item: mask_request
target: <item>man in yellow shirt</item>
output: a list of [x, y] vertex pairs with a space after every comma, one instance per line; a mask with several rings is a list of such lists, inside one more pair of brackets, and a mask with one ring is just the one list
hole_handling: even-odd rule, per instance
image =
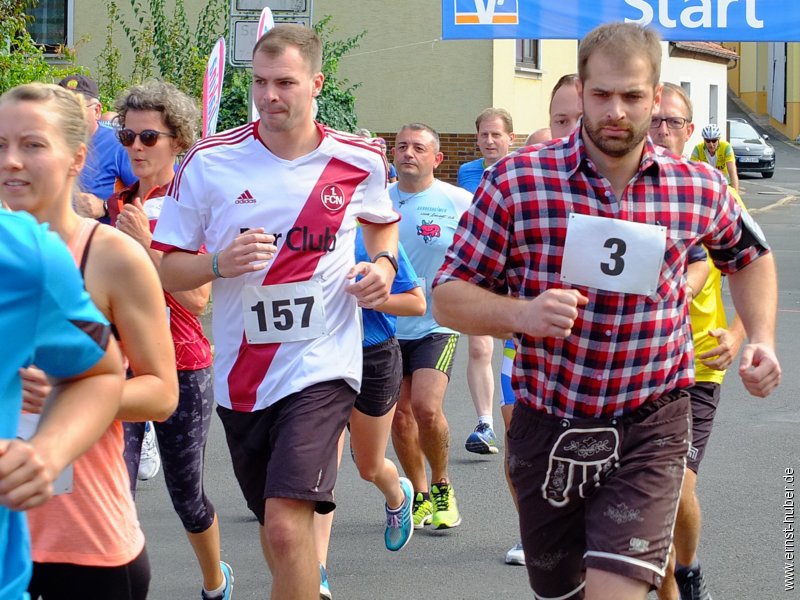
[[739, 182], [733, 149], [729, 142], [720, 139], [721, 135], [719, 127], [714, 124], [708, 124], [700, 131], [704, 141], [694, 147], [691, 156], [691, 160], [705, 162], [717, 168], [724, 174], [730, 187], [739, 193]]
[[[660, 600], [682, 600], [711, 600], [696, 554], [700, 538], [701, 516], [699, 502], [695, 494], [697, 474], [710, 435], [725, 370], [733, 361], [745, 336], [744, 328], [737, 316], [729, 328], [722, 300], [721, 273], [708, 258], [709, 273], [701, 289], [694, 288], [690, 312], [695, 350], [696, 384], [690, 389], [692, 416], [692, 438], [674, 531], [673, 545], [675, 553], [670, 555], [670, 565], [658, 594]], [[664, 83], [660, 108], [653, 112], [650, 132], [653, 142], [664, 147], [681, 156], [685, 146], [693, 131], [691, 102], [682, 88], [673, 84]], [[706, 126], [703, 131], [703, 136], [714, 134]], [[731, 187], [730, 192], [741, 203], [738, 193]], [[674, 579], [668, 575], [674, 566]], [[691, 266], [688, 284], [692, 285]]]

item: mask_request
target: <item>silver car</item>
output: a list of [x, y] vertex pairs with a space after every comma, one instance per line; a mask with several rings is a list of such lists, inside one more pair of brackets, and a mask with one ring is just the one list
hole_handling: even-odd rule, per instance
[[773, 147], [767, 143], [768, 135], [761, 136], [746, 120], [733, 118], [727, 121], [728, 127], [728, 139], [734, 151], [736, 166], [738, 173], [749, 172], [761, 173], [764, 178], [770, 178], [774, 175], [775, 161], [775, 152]]

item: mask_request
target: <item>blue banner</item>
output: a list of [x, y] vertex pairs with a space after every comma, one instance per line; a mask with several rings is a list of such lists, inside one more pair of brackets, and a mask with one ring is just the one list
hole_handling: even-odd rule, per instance
[[666, 41], [768, 41], [783, 42], [800, 41], [800, 5], [794, 0], [442, 0], [443, 39], [485, 39], [506, 38], [529, 39], [580, 39], [593, 28], [604, 23], [615, 21], [635, 22], [656, 29]]

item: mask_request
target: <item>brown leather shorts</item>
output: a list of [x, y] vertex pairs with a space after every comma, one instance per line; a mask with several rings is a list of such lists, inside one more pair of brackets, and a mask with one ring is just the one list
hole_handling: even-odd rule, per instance
[[508, 432], [509, 470], [518, 497], [521, 535], [530, 582], [537, 597], [572, 599], [583, 598], [585, 569], [593, 568], [644, 581], [656, 588], [660, 585], [667, 559], [689, 445], [689, 396], [684, 392], [674, 392], [646, 405], [631, 415], [612, 420], [564, 419], [539, 412], [519, 402], [515, 406], [511, 426]]

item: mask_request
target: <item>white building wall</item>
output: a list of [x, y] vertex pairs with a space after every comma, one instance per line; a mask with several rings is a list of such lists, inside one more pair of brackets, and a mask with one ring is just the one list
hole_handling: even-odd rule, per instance
[[[716, 122], [725, 137], [726, 133], [727, 105], [727, 64], [694, 59], [669, 57], [667, 44], [663, 43], [663, 54], [661, 70], [661, 80], [681, 85], [690, 84], [690, 90], [689, 94], [693, 104], [693, 121], [695, 128], [693, 135], [686, 147], [685, 152], [687, 156], [691, 153], [692, 147], [702, 141], [700, 133], [703, 127], [711, 121], [711, 115], [716, 112]], [[711, 85], [717, 85], [716, 103], [715, 112], [710, 105]]]

